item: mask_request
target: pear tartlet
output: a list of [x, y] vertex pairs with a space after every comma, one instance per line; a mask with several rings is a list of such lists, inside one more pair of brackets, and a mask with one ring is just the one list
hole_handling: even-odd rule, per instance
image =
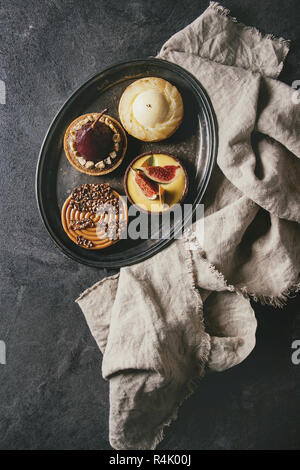
[[127, 149], [127, 138], [124, 130], [120, 123], [109, 115], [103, 114], [106, 110], [99, 113], [91, 113], [80, 116], [73, 121], [69, 126], [66, 131], [64, 139], [64, 147], [65, 153], [69, 161], [76, 169], [85, 174], [97, 176], [109, 173], [116, 169], [122, 162]]
[[168, 138], [177, 130], [182, 121], [184, 112], [183, 101], [181, 95], [175, 86], [162, 78], [154, 77], [147, 77], [135, 81], [126, 88], [121, 97], [119, 104], [119, 114], [122, 125], [129, 134], [142, 141], [151, 142], [160, 141]]
[[122, 238], [126, 231], [128, 218], [127, 203], [116, 191], [112, 189], [108, 183], [102, 183], [100, 184], [85, 184], [73, 190], [72, 194], [67, 198], [62, 208], [61, 215], [61, 219], [64, 230], [70, 239], [75, 243], [85, 249], [92, 250], [97, 250], [106, 248], [117, 242]]
[[170, 154], [163, 152], [156, 152], [151, 153], [147, 152], [138, 156], [131, 162], [126, 171], [124, 179], [124, 188], [129, 201], [141, 210], [145, 212], [159, 213], [168, 211], [176, 204], [182, 203], [188, 191], [188, 178], [187, 173], [181, 162], [175, 157]]

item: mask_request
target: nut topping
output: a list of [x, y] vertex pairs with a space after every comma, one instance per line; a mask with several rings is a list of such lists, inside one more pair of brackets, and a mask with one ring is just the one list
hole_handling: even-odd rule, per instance
[[118, 204], [118, 199], [113, 193], [108, 183], [103, 183], [99, 184], [85, 184], [78, 188], [77, 188], [72, 192], [70, 202], [71, 207], [80, 211], [81, 212], [91, 212], [96, 213], [99, 208], [104, 204], [110, 204], [115, 205], [112, 203]]
[[80, 164], [80, 165], [85, 166], [86, 162], [86, 161], [83, 157], [79, 157], [78, 160]]
[[105, 164], [104, 161], [102, 161], [98, 162], [95, 166], [96, 168], [103, 169], [105, 168]]
[[94, 246], [93, 242], [87, 239], [82, 236], [77, 236], [76, 239], [76, 243], [80, 246], [82, 246], [88, 248], [92, 248]]
[[116, 133], [113, 135], [113, 142], [115, 143], [119, 143], [121, 139], [121, 138], [120, 134]]
[[82, 230], [87, 228], [94, 227], [95, 225], [92, 219], [88, 218], [84, 219], [82, 219], [78, 220], [74, 219], [70, 220], [70, 223], [69, 228], [73, 230]]

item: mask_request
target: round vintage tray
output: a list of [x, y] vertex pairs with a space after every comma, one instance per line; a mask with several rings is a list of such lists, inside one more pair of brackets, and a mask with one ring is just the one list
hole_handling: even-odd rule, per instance
[[[42, 145], [37, 165], [36, 180], [36, 195], [41, 216], [50, 235], [58, 247], [70, 258], [90, 266], [102, 268], [117, 268], [139, 262], [153, 255], [168, 245], [182, 228], [177, 221], [171, 227], [171, 235], [167, 238], [160, 238], [133, 240], [122, 240], [108, 248], [101, 250], [86, 250], [73, 243], [64, 232], [61, 222], [60, 214], [63, 203], [73, 189], [85, 183], [108, 182], [121, 194], [125, 194], [123, 178], [127, 166], [134, 157], [146, 151], [166, 151], [179, 158], [186, 168], [189, 178], [189, 192], [184, 202], [192, 204], [192, 209], [187, 217], [192, 217], [203, 195], [209, 180], [216, 156], [217, 144], [216, 122], [211, 104], [201, 84], [189, 73], [175, 64], [155, 58], [133, 60], [116, 64], [95, 75], [78, 89], [65, 103], [51, 124]], [[146, 143], [135, 140], [129, 136], [127, 153], [120, 167], [108, 175], [97, 177], [89, 176], [81, 173], [71, 166], [64, 154], [63, 145], [64, 133], [70, 122], [80, 115], [108, 108], [108, 114], [119, 120], [118, 111], [119, 100], [126, 87], [135, 80], [146, 76], [156, 76], [168, 80], [178, 88], [183, 97], [185, 114], [182, 124], [176, 133], [167, 140], [156, 143]]]

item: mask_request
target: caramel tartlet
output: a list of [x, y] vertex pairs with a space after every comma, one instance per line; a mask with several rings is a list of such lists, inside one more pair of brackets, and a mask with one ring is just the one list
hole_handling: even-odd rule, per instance
[[128, 214], [126, 201], [106, 183], [100, 184], [85, 184], [73, 190], [72, 194], [67, 198], [62, 208], [61, 217], [63, 228], [70, 239], [75, 243], [83, 248], [91, 250], [99, 250], [110, 246], [120, 240], [125, 232], [127, 225]]
[[127, 148], [127, 139], [125, 131], [119, 122], [110, 116], [103, 113], [91, 113], [80, 116], [73, 121], [69, 126], [66, 131], [64, 139], [64, 147], [65, 153], [69, 161], [76, 169], [85, 174], [97, 176], [109, 173], [116, 169], [121, 163], [125, 155]]

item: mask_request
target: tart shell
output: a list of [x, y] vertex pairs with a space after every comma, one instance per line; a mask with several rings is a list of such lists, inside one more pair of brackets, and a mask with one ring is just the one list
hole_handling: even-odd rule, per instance
[[[71, 196], [69, 196], [64, 203], [61, 212], [61, 220], [63, 228], [68, 237], [76, 244], [76, 236], [83, 236], [88, 240], [93, 242], [94, 246], [87, 248], [83, 246], [80, 246], [81, 248], [91, 250], [98, 250], [106, 248], [120, 241], [120, 239], [113, 240], [108, 237], [102, 239], [97, 236], [97, 227], [88, 228], [83, 230], [75, 230], [69, 227], [70, 220], [83, 220], [88, 218], [92, 219], [95, 224], [100, 221], [100, 215], [90, 212], [81, 212], [75, 209], [71, 208], [70, 204]], [[121, 220], [127, 224], [128, 220], [128, 213], [127, 204], [124, 198], [116, 191], [112, 189], [112, 193], [117, 197], [118, 197], [124, 211], [124, 216]]]
[[70, 123], [65, 133], [64, 140], [64, 148], [65, 154], [71, 165], [79, 171], [83, 173], [88, 175], [99, 176], [107, 174], [115, 170], [122, 162], [126, 153], [127, 149], [127, 137], [125, 132], [121, 124], [115, 119], [108, 115], [103, 115], [104, 118], [108, 118], [114, 125], [118, 130], [121, 136], [122, 140], [122, 152], [120, 156], [116, 159], [116, 163], [108, 168], [102, 170], [94, 167], [92, 168], [86, 168], [79, 163], [78, 158], [74, 155], [72, 150], [71, 150], [69, 141], [70, 139], [70, 133], [73, 127], [82, 120], [92, 115], [95, 120], [99, 115], [99, 113], [89, 113], [80, 116]]

